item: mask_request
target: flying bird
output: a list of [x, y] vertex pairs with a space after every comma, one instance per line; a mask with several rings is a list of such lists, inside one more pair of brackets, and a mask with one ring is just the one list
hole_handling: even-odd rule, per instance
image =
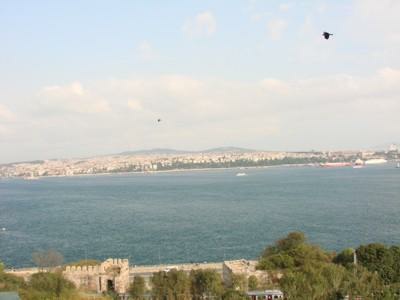
[[323, 34], [321, 34], [325, 37], [324, 38], [328, 40], [331, 35], [334, 35], [332, 34], [327, 32], [323, 32]]
[[159, 117], [157, 120], [158, 123], [162, 121], [161, 120]]

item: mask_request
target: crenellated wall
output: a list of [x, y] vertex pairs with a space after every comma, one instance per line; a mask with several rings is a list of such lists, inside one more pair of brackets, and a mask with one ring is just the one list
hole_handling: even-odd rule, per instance
[[83, 273], [81, 272], [92, 274], [98, 273], [100, 269], [99, 270], [100, 266], [98, 265], [96, 266], [67, 266], [65, 272], [80, 273], [78, 272]]
[[129, 259], [116, 259], [110, 258], [99, 265], [95, 266], [67, 266], [63, 273], [66, 278], [74, 283], [79, 288], [100, 292], [104, 292], [113, 289], [119, 293], [124, 293], [127, 291], [129, 284]]

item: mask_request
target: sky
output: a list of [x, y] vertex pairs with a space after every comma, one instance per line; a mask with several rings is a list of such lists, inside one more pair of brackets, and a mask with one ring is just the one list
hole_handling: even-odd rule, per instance
[[[164, 148], [195, 150], [224, 146], [236, 146], [256, 149], [294, 151], [298, 150], [363, 149], [400, 141], [400, 0], [306, 0], [302, 1], [254, 0], [123, 1], [89, 0], [81, 1], [1, 0], [0, 8], [0, 163], [40, 159], [84, 157], [139, 149]], [[328, 41], [321, 38], [324, 30], [334, 34]]]

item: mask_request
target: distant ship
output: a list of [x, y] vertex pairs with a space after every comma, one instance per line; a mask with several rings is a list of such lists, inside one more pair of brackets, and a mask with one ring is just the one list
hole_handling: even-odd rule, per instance
[[364, 167], [363, 165], [353, 165], [353, 169], [360, 169]]
[[354, 162], [353, 167], [355, 169], [363, 168], [364, 166], [364, 161], [360, 159], [358, 159]]
[[30, 176], [26, 176], [22, 178], [25, 180], [38, 180], [39, 178], [40, 177]]
[[382, 158], [377, 158], [379, 159], [371, 159], [366, 161], [365, 164], [368, 165], [382, 164], [387, 163], [387, 160]]
[[238, 177], [247, 176], [247, 174], [242, 172], [241, 173], [237, 173], [236, 176]]
[[329, 162], [325, 163], [321, 163], [320, 166], [323, 167], [327, 168], [338, 167], [342, 167], [351, 166], [351, 163], [347, 162]]

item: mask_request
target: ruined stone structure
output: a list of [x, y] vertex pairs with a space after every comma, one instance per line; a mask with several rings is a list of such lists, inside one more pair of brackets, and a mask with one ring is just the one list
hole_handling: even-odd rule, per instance
[[[144, 279], [147, 288], [151, 290], [151, 279], [153, 274], [161, 271], [168, 272], [173, 269], [185, 272], [189, 274], [191, 270], [213, 270], [220, 274], [226, 286], [231, 286], [233, 275], [244, 275], [247, 279], [251, 276], [255, 276], [258, 280], [259, 284], [263, 285], [269, 282], [275, 278], [281, 278], [282, 274], [269, 274], [268, 272], [255, 269], [258, 261], [247, 260], [243, 259], [213, 263], [194, 263], [167, 265], [135, 266], [130, 267], [128, 259], [114, 259], [110, 258], [98, 265], [92, 266], [66, 266], [63, 272], [64, 277], [74, 283], [77, 288], [88, 291], [100, 293], [110, 291], [114, 291], [119, 294], [120, 299], [126, 299], [129, 286], [137, 275]], [[31, 275], [40, 271], [36, 268], [7, 270], [6, 272], [23, 278], [28, 282]]]
[[91, 291], [101, 292], [114, 291], [120, 294], [125, 294], [129, 286], [129, 263], [128, 259], [114, 259], [110, 258], [99, 265], [93, 266], [67, 266], [63, 274], [65, 278], [73, 282], [77, 288], [85, 289]]
[[244, 275], [247, 279], [251, 276], [255, 276], [260, 283], [268, 282], [269, 278], [268, 272], [259, 270], [256, 269], [257, 261], [251, 260], [239, 259], [241, 260], [223, 261], [223, 269], [222, 274], [225, 285], [230, 286], [232, 283], [232, 279], [233, 275]]

